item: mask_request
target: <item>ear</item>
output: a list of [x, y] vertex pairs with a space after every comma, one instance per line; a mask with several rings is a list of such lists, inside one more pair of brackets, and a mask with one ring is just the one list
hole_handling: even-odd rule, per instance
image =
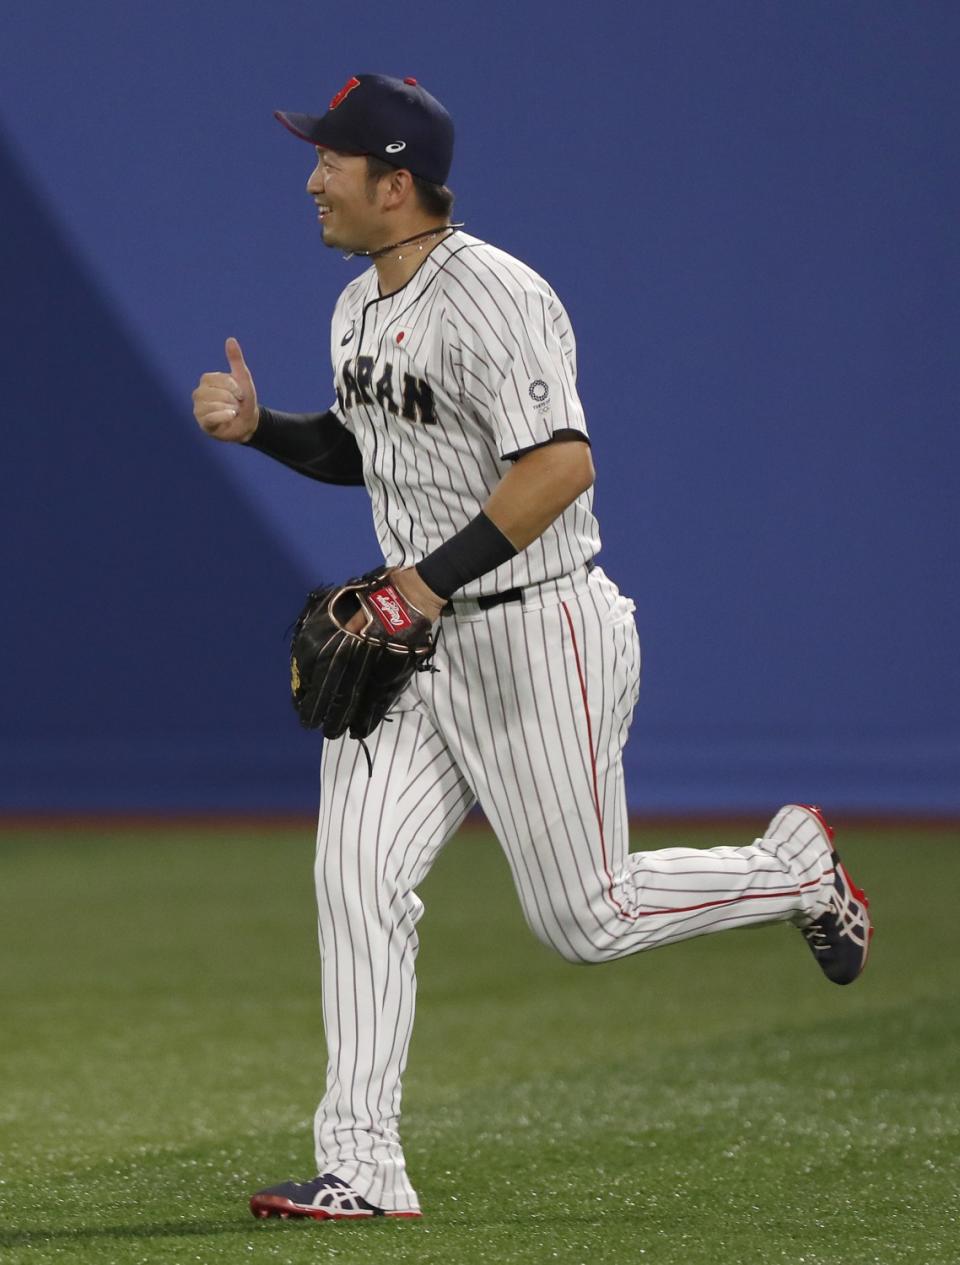
[[415, 194], [415, 188], [412, 175], [407, 169], [398, 169], [381, 179], [381, 192], [383, 208], [392, 210], [403, 207]]

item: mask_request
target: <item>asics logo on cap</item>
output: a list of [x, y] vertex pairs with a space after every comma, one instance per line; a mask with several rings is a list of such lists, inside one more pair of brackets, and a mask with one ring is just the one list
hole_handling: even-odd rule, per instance
[[400, 141], [390, 143], [385, 146], [385, 152], [393, 154], [394, 153], [398, 153], [406, 148], [406, 142]]

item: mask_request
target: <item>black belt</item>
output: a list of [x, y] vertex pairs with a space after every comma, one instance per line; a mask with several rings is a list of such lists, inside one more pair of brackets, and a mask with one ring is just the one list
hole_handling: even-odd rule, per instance
[[[505, 592], [481, 597], [474, 599], [467, 599], [474, 601], [480, 609], [486, 610], [511, 601], [521, 601], [525, 590], [521, 588], [515, 588]], [[446, 616], [454, 614], [458, 604], [455, 599], [450, 599], [442, 609], [441, 615]]]
[[524, 589], [520, 588], [515, 588], [504, 592], [492, 595], [485, 596], [481, 596], [476, 599], [478, 606], [482, 609], [488, 609], [506, 603], [513, 601], [522, 601]]
[[[480, 609], [486, 610], [513, 601], [522, 601], [525, 590], [521, 588], [515, 588], [497, 594], [482, 596], [474, 599]], [[448, 615], [455, 612], [455, 599], [451, 599], [443, 608], [442, 615]], [[595, 560], [591, 559], [585, 565], [585, 569], [589, 572], [595, 568]]]

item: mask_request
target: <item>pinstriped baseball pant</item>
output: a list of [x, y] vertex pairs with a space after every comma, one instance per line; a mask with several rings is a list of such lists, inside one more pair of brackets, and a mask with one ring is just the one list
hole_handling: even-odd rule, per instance
[[419, 1206], [407, 1176], [398, 1131], [401, 1082], [414, 1017], [417, 923], [424, 909], [415, 890], [472, 805], [479, 801], [505, 852], [527, 921], [537, 937], [573, 962], [601, 962], [713, 931], [794, 917], [812, 909], [821, 880], [822, 848], [798, 847], [790, 857], [759, 840], [749, 846], [628, 853], [628, 824], [621, 756], [639, 689], [640, 653], [631, 604], [599, 568], [541, 586], [518, 601], [483, 611], [466, 603], [443, 621], [434, 674], [419, 674], [371, 740], [372, 778], [358, 744], [343, 738], [324, 745], [316, 870], [325, 1027], [328, 1049], [327, 1087], [314, 1119], [318, 1172], [335, 1172], [375, 1205], [395, 1211]]

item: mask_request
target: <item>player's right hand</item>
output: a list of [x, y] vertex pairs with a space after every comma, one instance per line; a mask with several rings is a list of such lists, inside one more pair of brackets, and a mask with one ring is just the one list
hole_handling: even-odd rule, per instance
[[258, 426], [259, 414], [255, 386], [236, 338], [228, 337], [224, 348], [231, 372], [204, 373], [192, 395], [194, 416], [202, 429], [214, 438], [229, 442], [248, 442]]

